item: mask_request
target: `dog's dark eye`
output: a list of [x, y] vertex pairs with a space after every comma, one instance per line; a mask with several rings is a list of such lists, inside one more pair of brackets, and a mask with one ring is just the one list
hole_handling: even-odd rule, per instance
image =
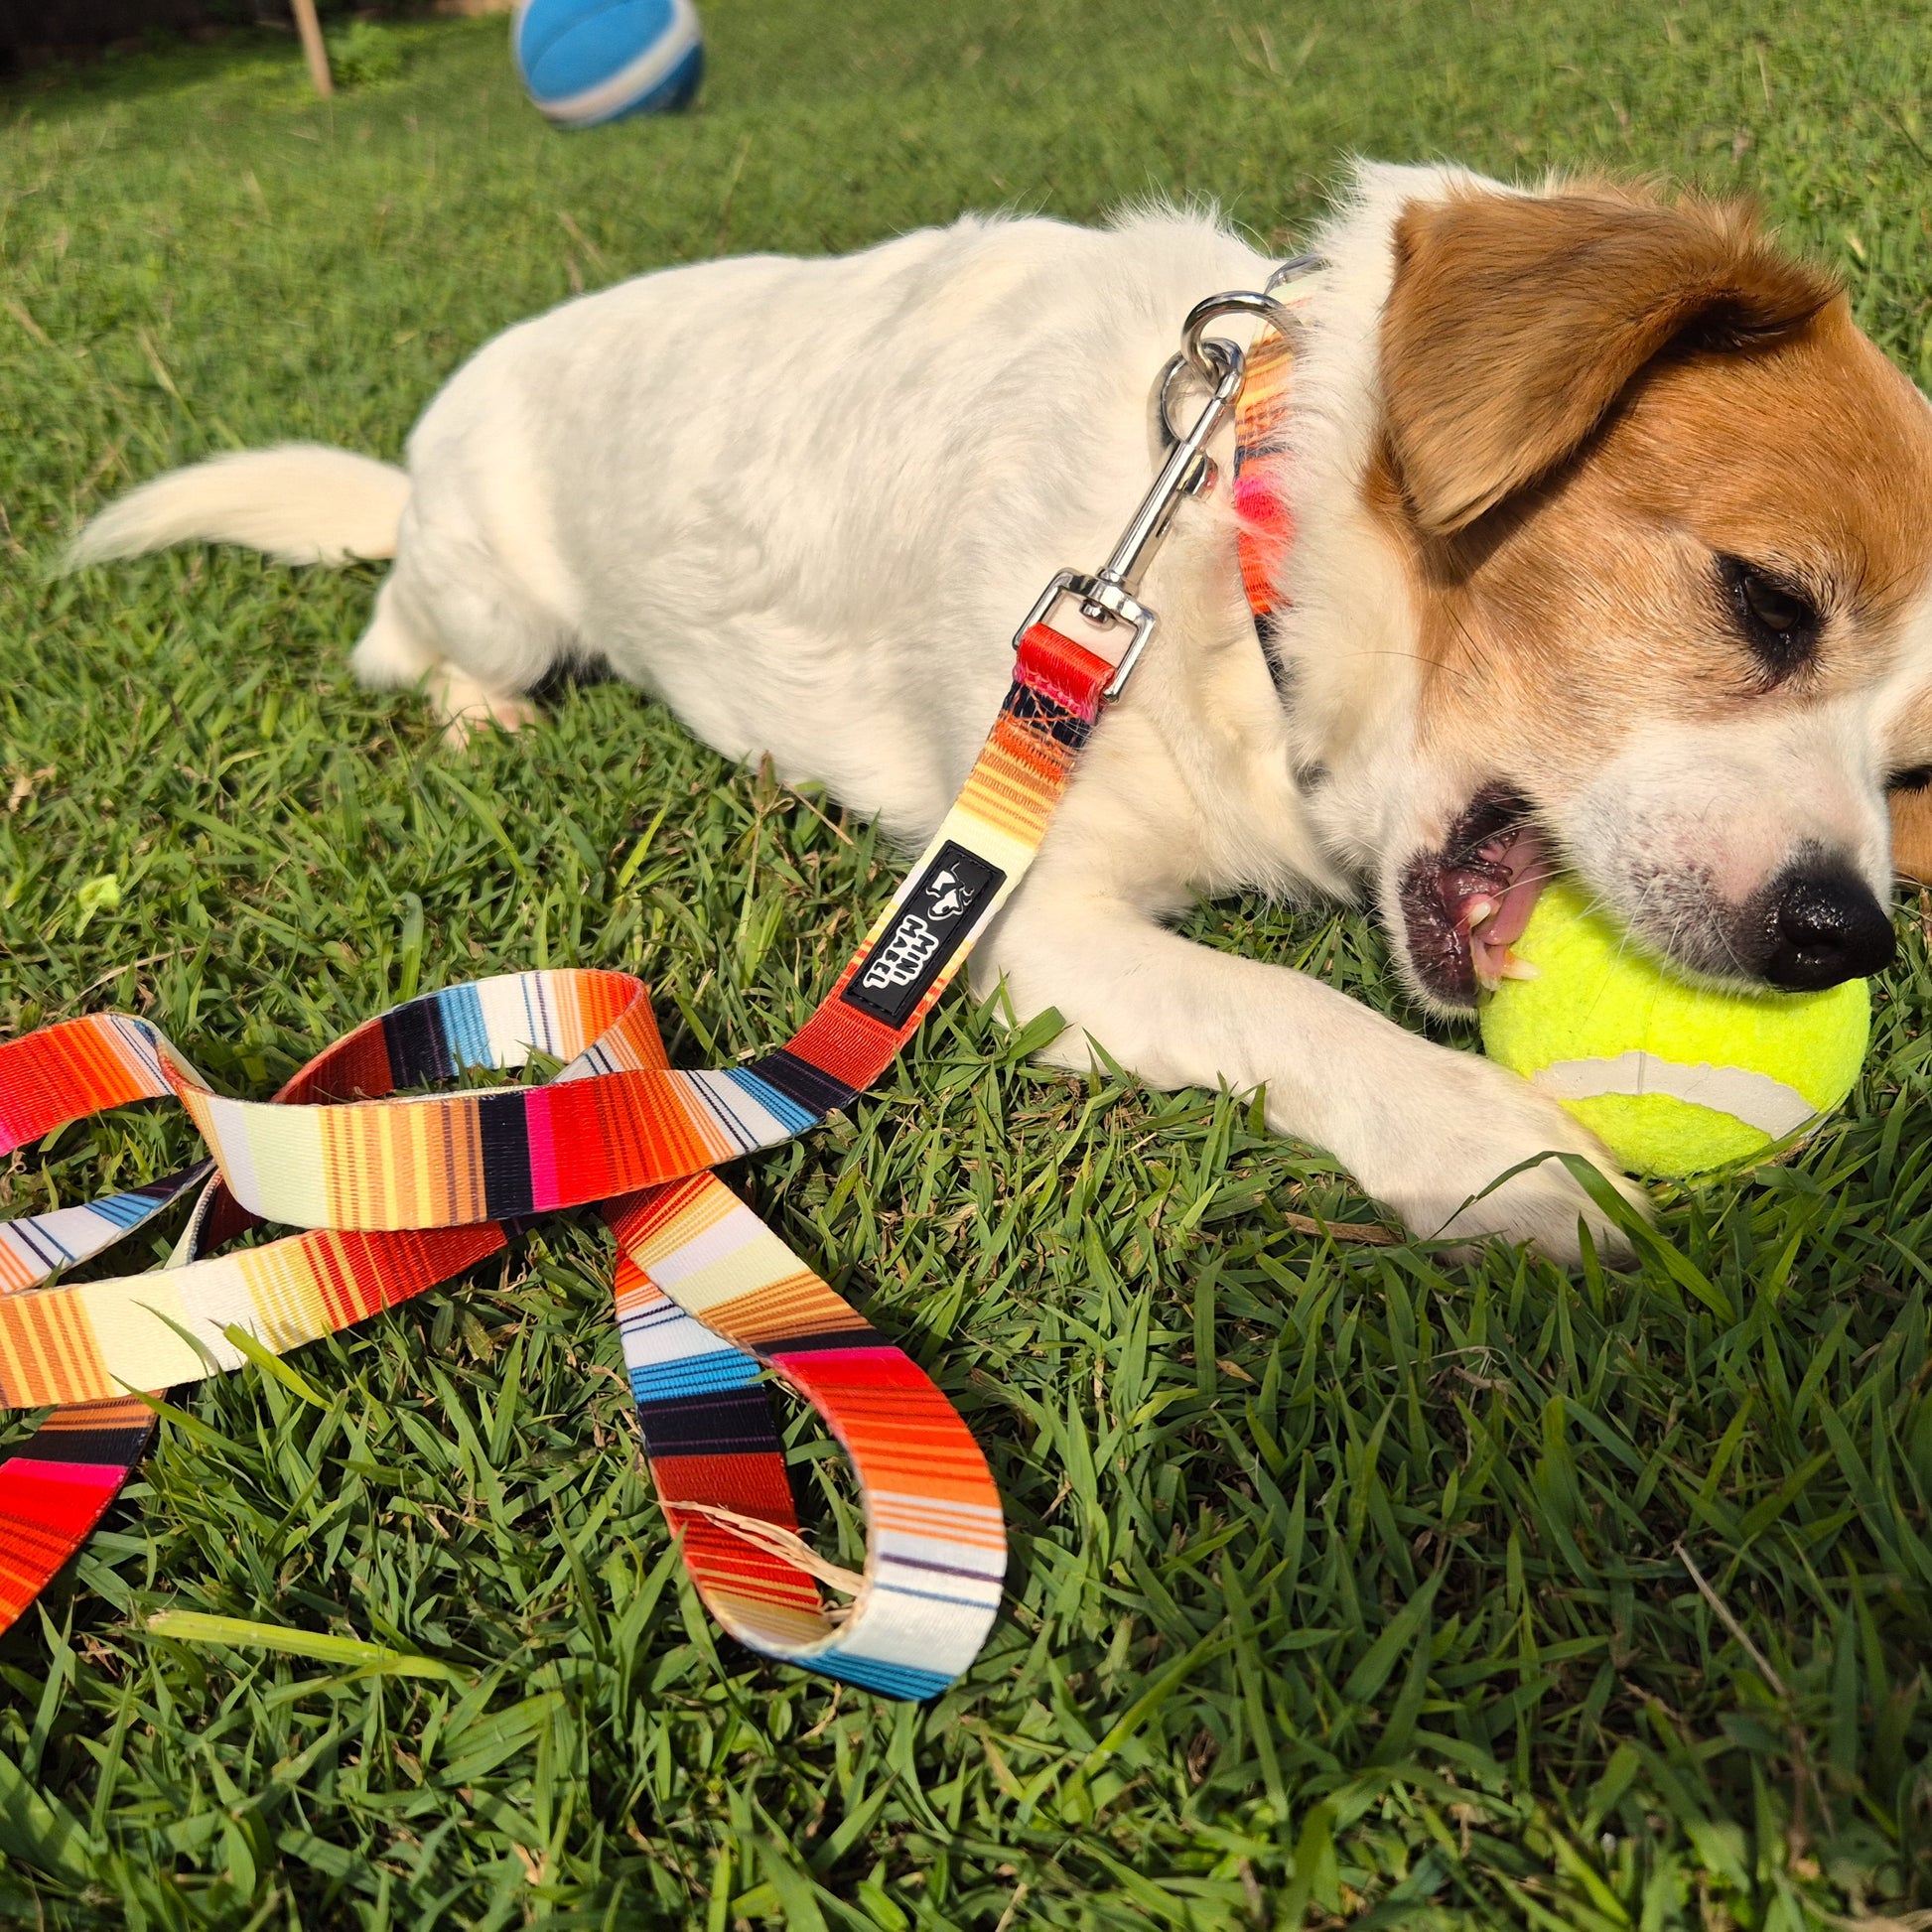
[[1771, 684], [1777, 684], [1811, 660], [1817, 649], [1821, 621], [1817, 606], [1795, 585], [1734, 556], [1720, 556], [1718, 565], [1734, 619]]
[[1932, 786], [1932, 764], [1922, 764], [1892, 772], [1886, 782], [1887, 791], [1893, 793], [1911, 793], [1923, 791]]

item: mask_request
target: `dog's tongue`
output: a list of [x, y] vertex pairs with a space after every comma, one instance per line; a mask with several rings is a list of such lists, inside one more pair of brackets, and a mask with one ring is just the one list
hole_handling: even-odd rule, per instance
[[1468, 932], [1473, 970], [1479, 985], [1493, 990], [1503, 978], [1535, 978], [1536, 968], [1512, 955], [1510, 948], [1525, 930], [1540, 891], [1552, 872], [1549, 855], [1541, 836], [1532, 825], [1513, 826], [1482, 846], [1478, 857], [1490, 883], [1462, 898], [1458, 920]]

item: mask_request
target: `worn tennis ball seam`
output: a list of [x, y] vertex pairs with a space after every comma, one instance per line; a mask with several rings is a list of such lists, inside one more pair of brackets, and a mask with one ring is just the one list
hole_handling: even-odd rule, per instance
[[1616, 1055], [1551, 1061], [1531, 1075], [1532, 1083], [1561, 1100], [1592, 1099], [1612, 1095], [1643, 1098], [1663, 1095], [1732, 1117], [1778, 1140], [1816, 1119], [1819, 1109], [1797, 1088], [1771, 1074], [1741, 1066], [1671, 1059], [1637, 1046]]
[[1515, 951], [1538, 970], [1534, 979], [1508, 981], [1485, 1002], [1480, 1025], [1490, 1056], [1525, 1077], [1598, 1134], [1615, 1158], [1631, 1172], [1679, 1179], [1770, 1156], [1836, 1109], [1856, 1083], [1869, 1032], [1869, 990], [1860, 981], [1814, 994], [1735, 992], [1694, 986], [1645, 953], [1574, 879], [1547, 887]]

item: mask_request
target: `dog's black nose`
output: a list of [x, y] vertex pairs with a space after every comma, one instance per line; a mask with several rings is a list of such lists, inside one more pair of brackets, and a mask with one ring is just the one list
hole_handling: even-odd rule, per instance
[[1773, 987], [1794, 991], [1815, 991], [1880, 971], [1891, 963], [1896, 943], [1888, 914], [1863, 882], [1845, 867], [1811, 865], [1791, 869], [1774, 884], [1769, 897], [1769, 950], [1760, 970]]

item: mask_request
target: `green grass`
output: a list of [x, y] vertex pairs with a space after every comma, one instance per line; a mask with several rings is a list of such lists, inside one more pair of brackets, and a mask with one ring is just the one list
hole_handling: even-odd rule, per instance
[[[791, 1243], [931, 1368], [988, 1447], [1015, 1533], [1009, 1609], [971, 1678], [929, 1710], [895, 1707], [750, 1658], [717, 1638], [682, 1584], [638, 1464], [594, 1227], [555, 1219], [472, 1281], [294, 1358], [317, 1401], [254, 1369], [190, 1392], [106, 1532], [0, 1649], [0, 1922], [107, 1926], [1263, 1926], [1790, 1927], [1932, 1903], [1925, 1671], [1932, 1586], [1927, 915], [1907, 905], [1866, 1076], [1848, 1113], [1790, 1168], [1665, 1201], [1660, 1246], [1628, 1277], [1310, 1237], [1290, 1217], [1371, 1218], [1328, 1161], [1263, 1135], [1240, 1105], [1045, 1073], [957, 999], [854, 1115], [734, 1176]], [[79, 517], [125, 483], [192, 456], [295, 434], [392, 454], [435, 384], [495, 330], [579, 287], [730, 248], [840, 249], [987, 205], [1091, 216], [1148, 191], [1210, 197], [1285, 245], [1350, 149], [1525, 170], [1592, 163], [1755, 191], [1790, 234], [1845, 271], [1862, 320], [1915, 376], [1930, 376], [1925, 10], [1363, 0], [977, 0], [827, 7], [713, 0], [709, 87], [693, 117], [563, 138], [521, 102], [496, 22], [396, 27], [330, 112], [309, 98], [288, 42], [242, 40], [28, 78], [0, 106], [0, 615], [9, 672], [0, 696], [0, 1030], [105, 1005], [147, 1012], [233, 1092], [262, 1093], [322, 1041], [417, 987], [548, 962], [624, 965], [653, 979], [676, 1056], [691, 1064], [766, 1046], [802, 1017], [894, 875], [869, 831], [693, 747], [661, 710], [611, 686], [566, 695], [540, 731], [446, 761], [416, 704], [357, 693], [344, 665], [376, 580], [194, 553], [60, 582], [51, 566]], [[177, 1115], [135, 1110], [70, 1131], [0, 1177], [15, 1214], [157, 1172], [193, 1152]], [[1380, 941], [1356, 918], [1205, 906], [1200, 936], [1314, 969], [1384, 1005]], [[855, 1551], [837, 1469], [802, 1423], [793, 1449], [825, 1548]], [[146, 1628], [164, 1608], [299, 1630], [287, 1653]]]

